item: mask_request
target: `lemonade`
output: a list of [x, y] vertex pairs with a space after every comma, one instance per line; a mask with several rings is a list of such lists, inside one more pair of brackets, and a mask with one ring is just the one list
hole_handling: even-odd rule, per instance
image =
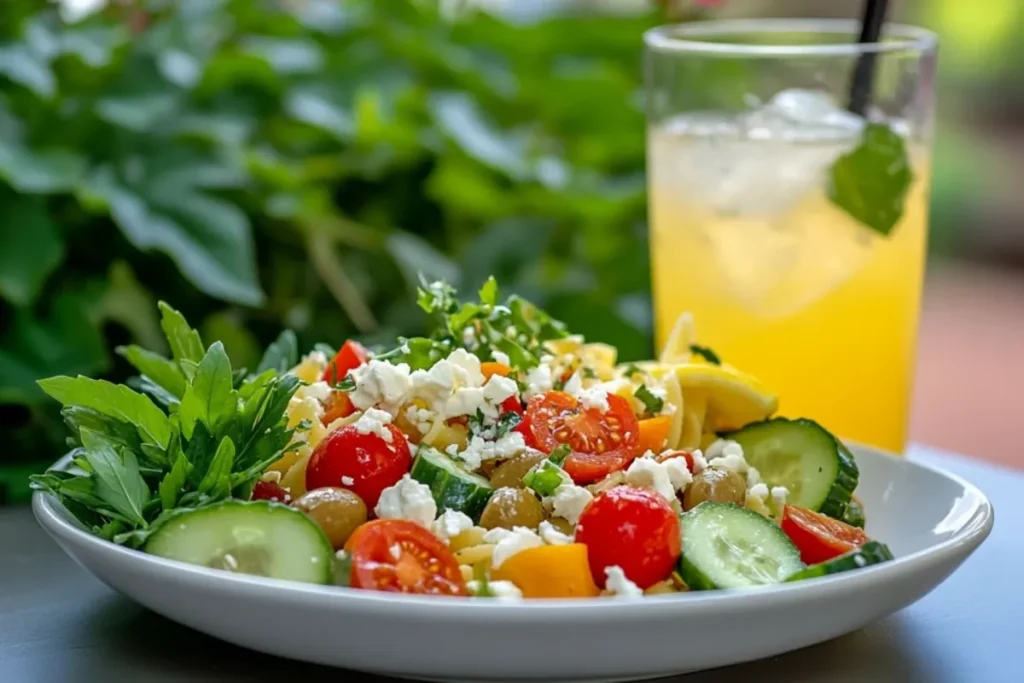
[[899, 222], [887, 237], [862, 225], [832, 203], [826, 193], [828, 171], [837, 158], [857, 145], [864, 120], [836, 108], [814, 92], [786, 91], [758, 109], [742, 114], [687, 114], [652, 124], [648, 136], [652, 268], [658, 346], [664, 344], [680, 312], [691, 311], [697, 324], [697, 336], [728, 363], [751, 371], [781, 395], [781, 415], [812, 414], [840, 436], [900, 452], [905, 445], [921, 289], [925, 259], [929, 165], [927, 146], [906, 140], [914, 176]]

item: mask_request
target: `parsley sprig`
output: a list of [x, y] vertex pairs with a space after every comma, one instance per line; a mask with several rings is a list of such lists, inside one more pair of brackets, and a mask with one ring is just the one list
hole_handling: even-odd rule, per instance
[[180, 313], [161, 302], [161, 324], [172, 354], [170, 359], [133, 345], [117, 349], [141, 374], [131, 383], [139, 389], [85, 377], [58, 376], [38, 381], [43, 390], [63, 405], [62, 415], [70, 431], [71, 466], [32, 476], [32, 487], [55, 494], [83, 525], [104, 538], [137, 548], [171, 511], [183, 507], [200, 507], [232, 496], [247, 499], [256, 480], [287, 448], [293, 431], [287, 428], [285, 407], [301, 383], [296, 376], [282, 373], [298, 361], [294, 335], [288, 331], [269, 347], [255, 373], [233, 368], [220, 341], [204, 348], [200, 337]]

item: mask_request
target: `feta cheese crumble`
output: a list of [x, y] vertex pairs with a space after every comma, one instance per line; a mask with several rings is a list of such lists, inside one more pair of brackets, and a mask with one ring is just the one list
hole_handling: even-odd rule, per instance
[[378, 518], [406, 519], [416, 522], [429, 529], [436, 516], [437, 510], [435, 501], [429, 487], [411, 478], [409, 474], [405, 474], [399, 482], [383, 490], [374, 511]]
[[554, 526], [551, 522], [544, 520], [539, 524], [538, 532], [543, 541], [549, 545], [563, 545], [574, 543], [574, 538], [564, 533]]
[[466, 531], [472, 528], [474, 524], [471, 518], [462, 512], [448, 509], [446, 509], [433, 523], [431, 528], [435, 536], [447, 543], [453, 538]]
[[473, 436], [465, 450], [457, 454], [468, 470], [474, 471], [480, 468], [481, 464], [485, 461], [510, 457], [527, 449], [522, 433], [512, 431], [495, 441], [488, 441], [478, 436]]
[[553, 384], [552, 370], [548, 365], [542, 364], [528, 371], [526, 379], [527, 389], [524, 393], [524, 397], [528, 399], [532, 397], [546, 392], [552, 390]]
[[511, 363], [510, 359], [508, 355], [500, 351], [496, 350], [492, 350], [491, 354], [494, 361], [511, 367]]
[[343, 475], [341, 478], [341, 482], [343, 486], [350, 486], [354, 485], [355, 481], [351, 476]]
[[391, 413], [373, 408], [369, 408], [359, 418], [354, 424], [356, 431], [361, 435], [375, 434], [387, 443], [393, 442], [393, 436], [390, 430], [385, 427], [390, 423], [392, 419]]
[[659, 494], [669, 501], [675, 499], [675, 490], [670, 481], [665, 465], [647, 457], [643, 457], [634, 459], [625, 473], [626, 483], [632, 486], [651, 490]]
[[709, 466], [721, 469], [726, 469], [741, 474], [747, 474], [749, 467], [744, 457], [742, 448], [738, 442], [720, 439], [709, 446], [705, 455]]
[[495, 544], [492, 559], [492, 568], [497, 568], [512, 556], [529, 548], [543, 546], [544, 540], [529, 528], [517, 526], [510, 530], [499, 527], [489, 530], [483, 537], [484, 542]]
[[405, 402], [411, 388], [410, 369], [404, 362], [396, 365], [373, 359], [349, 372], [355, 383], [355, 389], [348, 395], [354, 405], [362, 411], [379, 405], [393, 414]]
[[789, 493], [789, 491], [786, 487], [780, 486], [776, 486], [771, 488], [770, 494], [777, 513], [780, 515], [786, 504]]
[[596, 386], [589, 389], [583, 390], [578, 397], [581, 404], [585, 409], [594, 409], [602, 413], [608, 412], [610, 408], [608, 401], [608, 393], [604, 387], [600, 386]]
[[627, 578], [622, 568], [617, 565], [613, 565], [605, 568], [604, 572], [606, 577], [606, 587], [615, 597], [628, 598], [643, 597], [643, 591], [633, 582]]
[[[486, 585], [490, 593], [490, 597], [504, 601], [520, 601], [523, 597], [522, 591], [511, 581], [504, 580], [490, 581]], [[467, 583], [467, 587], [473, 595], [478, 595], [483, 587], [480, 581], [472, 580]]]
[[550, 502], [554, 515], [565, 519], [575, 526], [580, 516], [593, 497], [588, 489], [571, 484], [564, 484], [555, 489], [555, 495], [545, 500], [545, 502]]
[[692, 450], [693, 466], [693, 473], [696, 474], [707, 468], [708, 463], [703, 453], [700, 449]]

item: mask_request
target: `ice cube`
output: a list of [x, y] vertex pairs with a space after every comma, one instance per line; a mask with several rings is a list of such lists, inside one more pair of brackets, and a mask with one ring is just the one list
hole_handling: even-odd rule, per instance
[[770, 127], [773, 133], [789, 138], [806, 139], [810, 137], [816, 139], [833, 139], [837, 137], [844, 138], [859, 134], [864, 124], [864, 119], [837, 106], [832, 96], [825, 92], [799, 89], [790, 89], [779, 92], [765, 105], [748, 116], [748, 126], [751, 121]]

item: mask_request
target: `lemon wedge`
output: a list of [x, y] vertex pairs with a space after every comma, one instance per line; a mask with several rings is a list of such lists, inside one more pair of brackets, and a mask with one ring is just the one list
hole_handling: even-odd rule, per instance
[[685, 311], [679, 315], [665, 344], [659, 357], [661, 363], [687, 363], [691, 356], [691, 346], [696, 341], [694, 319], [691, 313]]
[[778, 409], [778, 396], [767, 388], [760, 380], [726, 365], [716, 365], [708, 363], [683, 363], [673, 366], [685, 398], [692, 392], [703, 394], [707, 399], [704, 431], [719, 431], [739, 428], [749, 423], [766, 419]]

